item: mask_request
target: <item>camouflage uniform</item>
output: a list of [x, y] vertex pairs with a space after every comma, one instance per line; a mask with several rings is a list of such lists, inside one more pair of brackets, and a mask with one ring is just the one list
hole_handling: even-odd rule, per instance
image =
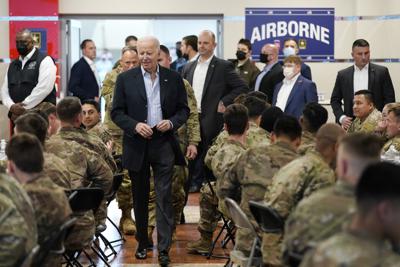
[[354, 186], [339, 180], [334, 186], [316, 192], [309, 197], [301, 200], [295, 209], [286, 220], [283, 244], [283, 258], [287, 264], [291, 255], [302, 258], [308, 249], [315, 247], [318, 243], [341, 231], [343, 224], [350, 220], [355, 210], [354, 195]]
[[339, 233], [320, 243], [313, 253], [311, 252], [307, 254], [301, 265], [303, 267], [321, 266], [328, 267], [340, 267], [344, 266], [348, 267], [369, 266], [381, 266], [383, 267], [400, 266], [400, 256], [391, 250], [387, 243], [383, 240], [373, 238], [370, 234], [360, 230], [349, 230]]
[[218, 211], [219, 201], [218, 197], [216, 195], [219, 185], [224, 178], [223, 176], [226, 171], [235, 163], [237, 159], [246, 148], [244, 145], [237, 141], [228, 139], [220, 148], [214, 156], [211, 165], [211, 169], [217, 180], [217, 182], [211, 182], [212, 190], [209, 184], [205, 184], [201, 187], [199, 200], [200, 208], [200, 219], [198, 225], [198, 229], [201, 234], [201, 239], [188, 244], [187, 248], [190, 252], [203, 253], [207, 253], [211, 245], [212, 240], [212, 235], [216, 228], [220, 215]]
[[400, 136], [396, 136], [392, 138], [387, 141], [383, 147], [382, 151], [383, 153], [388, 151], [391, 146], [395, 146], [393, 147], [398, 151], [400, 151]]
[[[314, 192], [324, 187], [335, 184], [335, 174], [331, 167], [325, 162], [320, 153], [312, 149], [305, 155], [289, 163], [278, 171], [274, 176], [271, 184], [266, 192], [264, 199], [266, 205], [274, 209], [284, 221], [288, 216], [298, 203], [302, 199], [309, 196]], [[262, 250], [264, 264], [268, 264], [276, 266], [282, 265], [281, 260], [282, 233], [263, 233], [263, 239]]]
[[[74, 141], [68, 141], [63, 139], [59, 136], [52, 136], [45, 144], [45, 148], [47, 152], [52, 153], [65, 160], [66, 166], [70, 174], [72, 189], [84, 187], [99, 187], [105, 192], [109, 192], [112, 184], [113, 175], [110, 169], [104, 160], [98, 157], [98, 154], [86, 148]], [[66, 245], [67, 250], [79, 250], [89, 245], [95, 232], [95, 222], [93, 212], [91, 211], [84, 213], [75, 213], [72, 215], [78, 219], [75, 224], [73, 230], [68, 237], [65, 245]]]
[[52, 179], [53, 182], [64, 189], [64, 190], [68, 190], [72, 188], [70, 173], [66, 167], [66, 162], [60, 158], [53, 154], [46, 152], [44, 152], [44, 162], [43, 171], [46, 176]]
[[34, 211], [30, 200], [24, 189], [22, 187], [15, 179], [4, 174], [0, 174], [0, 265], [6, 267], [19, 266], [21, 262], [37, 243], [37, 228]]
[[347, 133], [361, 132], [368, 133], [373, 133], [379, 121], [381, 120], [382, 116], [381, 112], [380, 112], [376, 109], [374, 109], [367, 117], [363, 122], [358, 118], [354, 119], [351, 124], [348, 130], [347, 129]]
[[[249, 200], [262, 201], [266, 191], [271, 183], [273, 175], [282, 167], [297, 157], [298, 155], [294, 149], [288, 143], [282, 142], [278, 142], [274, 144], [266, 146], [259, 146], [251, 148], [241, 155], [231, 169], [225, 173], [224, 178], [220, 185], [220, 189], [217, 193], [220, 199], [227, 197], [234, 197], [241, 191], [241, 198], [240, 207], [255, 225], [257, 225], [249, 209]], [[254, 237], [248, 229], [238, 229], [236, 233], [236, 248], [244, 253], [248, 253], [251, 247]]]
[[0, 160], [0, 174], [2, 173], [6, 173], [7, 167], [7, 161], [5, 160]]
[[300, 155], [304, 155], [310, 150], [314, 148], [315, 148], [315, 143], [316, 141], [315, 134], [312, 133], [308, 131], [303, 131], [302, 133], [301, 144], [297, 151]]
[[[42, 173], [36, 178], [22, 185], [23, 186], [30, 198], [35, 212], [35, 216], [37, 224], [38, 236], [38, 244], [40, 245], [46, 242], [47, 239], [56, 231], [58, 231], [59, 227], [69, 218], [72, 212], [66, 195], [63, 189], [55, 184], [51, 179]], [[61, 266], [61, 257], [50, 253], [46, 258], [43, 266]]]
[[[249, 128], [247, 132], [246, 143], [246, 147], [256, 147], [262, 145], [270, 145], [270, 135], [267, 131], [260, 127], [253, 121], [249, 121]], [[228, 138], [228, 133], [224, 130], [218, 135], [212, 145], [207, 152], [206, 158], [205, 159], [205, 163], [208, 168], [211, 169], [211, 162], [213, 157], [220, 148], [226, 141]]]
[[112, 137], [109, 131], [105, 128], [103, 124], [99, 121], [95, 126], [88, 130], [88, 133], [93, 134], [99, 137], [103, 142], [106, 146], [111, 140], [112, 142]]

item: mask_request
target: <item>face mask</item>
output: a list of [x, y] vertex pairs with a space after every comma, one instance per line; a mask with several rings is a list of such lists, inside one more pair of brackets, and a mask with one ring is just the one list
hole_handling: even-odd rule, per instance
[[286, 78], [288, 79], [292, 78], [292, 77], [294, 73], [294, 67], [286, 67], [283, 69], [283, 73], [285, 77]]
[[291, 55], [295, 55], [295, 49], [291, 47], [287, 47], [283, 49], [283, 55], [286, 57]]
[[268, 55], [266, 54], [261, 53], [260, 56], [260, 62], [265, 63], [267, 63], [271, 60], [268, 59]]
[[236, 56], [238, 60], [244, 60], [246, 57], [246, 53], [242, 51], [238, 50], [236, 53]]
[[27, 55], [29, 51], [28, 52], [28, 48], [27, 44], [26, 44], [22, 42], [16, 42], [16, 47], [19, 54], [23, 57]]

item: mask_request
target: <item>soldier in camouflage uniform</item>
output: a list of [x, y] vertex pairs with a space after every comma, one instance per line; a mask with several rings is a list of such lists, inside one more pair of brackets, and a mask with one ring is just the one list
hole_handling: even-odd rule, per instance
[[388, 110], [388, 113], [386, 123], [386, 135], [389, 140], [384, 145], [382, 153], [386, 153], [389, 149], [391, 147], [400, 152], [400, 105], [392, 108]]
[[400, 256], [391, 249], [388, 243], [395, 244], [399, 243], [400, 232], [398, 226], [400, 222], [400, 182], [398, 175], [400, 172], [400, 166], [390, 163], [382, 162], [373, 164], [367, 167], [363, 173], [356, 189], [356, 201], [357, 211], [351, 222], [345, 231], [335, 235], [320, 243], [314, 251], [307, 254], [301, 265], [302, 267], [323, 266], [331, 267], [336, 266], [400, 266]]
[[21, 262], [33, 248], [37, 243], [37, 228], [34, 211], [29, 197], [19, 183], [15, 179], [4, 174], [0, 174], [0, 260], [1, 266], [9, 267], [20, 266]]
[[[252, 222], [257, 225], [249, 209], [249, 200], [260, 201], [264, 199], [265, 193], [272, 181], [273, 175], [282, 167], [299, 156], [296, 151], [301, 141], [301, 127], [297, 119], [291, 116], [283, 115], [275, 124], [273, 133], [271, 140], [273, 144], [260, 146], [249, 149], [241, 155], [231, 169], [226, 172], [223, 178], [223, 183], [220, 184], [220, 189], [217, 193], [220, 200], [226, 197], [235, 198], [241, 191], [241, 198], [240, 207]], [[238, 229], [236, 233], [236, 249], [241, 251], [248, 256], [254, 237], [248, 229]]]
[[349, 133], [360, 132], [373, 133], [377, 127], [378, 123], [381, 119], [381, 113], [375, 107], [373, 101], [373, 97], [371, 91], [367, 90], [361, 90], [356, 92], [354, 96], [353, 112], [355, 117], [347, 131]]
[[301, 155], [305, 155], [307, 151], [312, 150], [315, 146], [315, 136], [320, 127], [326, 123], [328, 118], [328, 113], [326, 109], [321, 105], [315, 102], [312, 102], [305, 105], [303, 112], [300, 118], [300, 123], [302, 127], [303, 131], [302, 138], [302, 143], [297, 151]]
[[[228, 106], [224, 114], [224, 131], [228, 133], [227, 139], [220, 147], [214, 156], [212, 161], [209, 161], [210, 168], [217, 180], [209, 184], [205, 184], [201, 187], [199, 200], [200, 202], [200, 220], [198, 225], [198, 229], [201, 235], [200, 239], [196, 241], [190, 242], [187, 245], [188, 252], [193, 253], [205, 254], [209, 252], [212, 242], [212, 235], [216, 228], [221, 212], [226, 216], [226, 210], [218, 203], [221, 203], [215, 194], [219, 189], [219, 184], [220, 184], [224, 174], [236, 161], [239, 156], [245, 151], [246, 135], [248, 124], [248, 111], [246, 107], [240, 104], [233, 104]], [[209, 156], [207, 153], [206, 158], [208, 160]], [[236, 120], [236, 124], [231, 123]]]
[[[343, 129], [338, 125], [333, 123], [322, 126], [317, 132], [315, 149], [311, 149], [303, 156], [292, 161], [282, 168], [275, 174], [269, 187], [264, 197], [265, 204], [276, 211], [284, 222], [300, 200], [309, 196], [314, 192], [322, 188], [333, 185], [336, 179], [332, 168], [336, 160], [337, 142], [345, 133]], [[281, 249], [283, 233], [263, 233], [262, 246], [264, 264], [276, 266], [282, 265], [281, 260]]]
[[[38, 236], [38, 244], [42, 246], [51, 236], [57, 232], [60, 227], [70, 216], [72, 212], [66, 194], [62, 188], [53, 183], [51, 179], [42, 173], [44, 160], [41, 144], [38, 139], [33, 135], [26, 133], [22, 133], [13, 136], [10, 141], [7, 147], [6, 152], [9, 163], [9, 172], [14, 178], [20, 182], [30, 198], [35, 214], [37, 224]], [[61, 266], [61, 255], [54, 255], [50, 253], [46, 258], [42, 266]]]
[[343, 138], [340, 143], [337, 156], [337, 164], [336, 173], [339, 180], [334, 186], [316, 192], [309, 197], [300, 201], [295, 210], [291, 213], [286, 221], [283, 244], [283, 259], [286, 264], [293, 263], [298, 264], [307, 250], [314, 247], [323, 240], [339, 232], [342, 228], [343, 223], [348, 222], [354, 211], [354, 187], [365, 167], [370, 163], [379, 161], [379, 157], [381, 145], [378, 136], [370, 135], [363, 133], [356, 133]]
[[382, 114], [381, 119], [378, 123], [373, 133], [381, 137], [385, 144], [388, 140], [388, 139], [386, 135], [387, 119], [389, 110], [399, 106], [400, 108], [400, 103], [397, 103], [393, 102], [395, 103], [390, 103], [386, 104], [382, 110]]

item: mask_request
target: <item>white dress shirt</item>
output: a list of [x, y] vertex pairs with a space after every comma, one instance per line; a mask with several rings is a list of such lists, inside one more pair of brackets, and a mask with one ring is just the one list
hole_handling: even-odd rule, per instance
[[361, 69], [359, 69], [355, 64], [354, 67], [354, 80], [353, 78], [354, 93], [355, 93], [361, 90], [368, 90], [368, 78], [369, 64], [367, 64]]
[[205, 61], [201, 61], [201, 57], [199, 57], [196, 67], [194, 71], [193, 78], [192, 86], [194, 91], [196, 100], [198, 104], [198, 112], [202, 113], [201, 112], [201, 105], [202, 95], [204, 88], [205, 81], [209, 65], [213, 56], [212, 56]]
[[199, 53], [196, 54], [196, 55], [189, 60], [189, 62], [193, 62], [196, 61], [199, 56]]
[[159, 71], [159, 67], [157, 65], [156, 77], [154, 81], [153, 81], [149, 72], [145, 71], [141, 65], [141, 70], [143, 75], [146, 93], [147, 99], [147, 124], [151, 127], [155, 126], [163, 119], [162, 114], [160, 95]]
[[283, 111], [285, 111], [285, 108], [290, 94], [297, 80], [300, 75], [300, 73], [298, 73], [291, 79], [290, 80], [286, 78], [284, 79], [281, 87], [278, 93], [277, 98], [276, 105], [274, 105], [278, 107]]
[[[84, 60], [88, 63], [93, 73], [100, 89], [101, 86], [101, 83], [100, 78], [97, 71], [95, 62], [89, 58], [85, 56], [83, 56]], [[99, 95], [101, 95], [100, 92], [99, 90]]]
[[[38, 83], [32, 90], [31, 94], [25, 98], [25, 99], [22, 103], [25, 109], [31, 109], [35, 107], [43, 101], [51, 92], [53, 90], [56, 78], [56, 73], [57, 69], [53, 61], [50, 56], [46, 56], [41, 62], [39, 69]], [[2, 101], [5, 106], [9, 109], [14, 103], [9, 94], [7, 70], [4, 81], [1, 91]], [[34, 53], [37, 48], [34, 48], [28, 55], [23, 58], [20, 55], [19, 59], [22, 63], [22, 69], [28, 60], [32, 57]]]

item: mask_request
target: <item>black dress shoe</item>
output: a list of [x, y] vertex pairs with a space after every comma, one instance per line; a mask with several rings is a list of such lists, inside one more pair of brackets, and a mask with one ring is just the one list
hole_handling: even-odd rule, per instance
[[136, 259], [146, 259], [147, 257], [147, 249], [137, 249], [135, 255]]
[[170, 259], [167, 251], [160, 251], [159, 255], [158, 256], [159, 265], [162, 267], [168, 267], [170, 262]]

